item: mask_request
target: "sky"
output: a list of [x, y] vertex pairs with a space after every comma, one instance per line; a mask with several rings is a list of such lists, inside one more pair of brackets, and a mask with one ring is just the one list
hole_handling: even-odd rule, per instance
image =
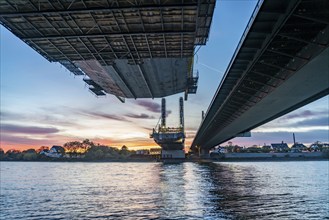
[[[90, 92], [80, 76], [75, 76], [58, 63], [51, 63], [0, 25], [0, 69], [1, 73], [0, 84], [1, 100], [0, 104], [1, 136], [0, 146], [5, 150], [16, 148], [21, 150], [43, 146], [62, 145], [69, 141], [81, 141], [87, 138], [95, 142], [115, 147], [127, 146], [131, 149], [140, 149], [158, 146], [148, 136], [160, 119], [160, 107], [161, 99], [126, 99], [126, 103], [122, 103], [114, 96], [108, 95], [104, 98], [97, 98]], [[257, 1], [247, 0], [235, 1], [217, 1], [209, 38], [206, 46], [200, 48], [194, 60], [194, 72], [199, 71], [199, 84], [197, 94], [189, 96], [188, 101], [184, 102], [185, 114], [186, 148], [190, 145], [201, 122], [201, 112], [206, 111], [220, 82], [252, 13]], [[251, 131], [253, 137], [235, 138], [231, 140], [236, 145], [247, 146], [269, 144], [283, 141], [291, 145], [293, 141], [292, 134], [295, 133], [296, 141], [308, 145], [316, 141], [329, 142], [329, 95], [312, 103], [270, 122]], [[179, 125], [178, 99], [185, 94], [179, 94], [166, 97], [169, 113], [166, 124], [170, 127], [174, 127]]]

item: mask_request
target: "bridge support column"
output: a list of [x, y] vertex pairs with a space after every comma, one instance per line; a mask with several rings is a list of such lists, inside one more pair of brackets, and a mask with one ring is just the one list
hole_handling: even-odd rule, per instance
[[199, 157], [202, 158], [210, 158], [209, 150], [207, 149], [202, 149], [202, 147], [199, 151]]
[[185, 158], [185, 154], [184, 150], [162, 150], [161, 154], [161, 158], [164, 159], [183, 159]]

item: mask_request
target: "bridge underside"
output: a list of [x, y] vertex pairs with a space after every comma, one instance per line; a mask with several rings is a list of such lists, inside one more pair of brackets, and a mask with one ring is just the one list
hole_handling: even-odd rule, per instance
[[255, 20], [251, 20], [228, 67], [224, 77], [215, 95], [203, 121], [192, 144], [192, 148], [198, 147], [208, 149], [235, 137], [240, 133], [248, 131], [326, 95], [329, 94], [329, 71], [328, 67], [329, 53], [328, 47], [329, 39], [329, 2], [325, 0], [314, 0], [272, 1], [268, 0], [259, 4], [254, 13]]
[[270, 93], [238, 118], [224, 128], [219, 131], [214, 130], [208, 133], [207, 138], [203, 146], [209, 149], [214, 146], [235, 137], [236, 135], [245, 131], [249, 131], [259, 126], [294, 110], [303, 106], [324, 96], [329, 94], [329, 67], [328, 63], [329, 57], [329, 49], [328, 49], [297, 73], [292, 76], [281, 85], [280, 88]]
[[74, 64], [86, 73], [92, 81], [97, 83], [106, 93], [113, 94], [120, 97], [133, 98], [157, 98], [186, 91], [187, 79], [186, 74], [181, 74], [188, 72], [191, 61], [191, 58], [146, 58], [141, 64], [133, 65], [128, 65], [128, 59], [114, 59], [112, 65], [101, 65], [97, 60], [81, 61], [74, 61]]
[[126, 98], [150, 98], [167, 96], [181, 92], [196, 93], [197, 78], [193, 78], [193, 56], [195, 46], [205, 45], [208, 38], [212, 17], [215, 5], [215, 0], [151, 1], [118, 1], [96, 0], [77, 1], [73, 0], [43, 1], [35, 0], [8, 0], [0, 2], [0, 23], [31, 47], [51, 62], [59, 62], [75, 75], [87, 75], [85, 82], [89, 84], [92, 92], [100, 96], [107, 93]]

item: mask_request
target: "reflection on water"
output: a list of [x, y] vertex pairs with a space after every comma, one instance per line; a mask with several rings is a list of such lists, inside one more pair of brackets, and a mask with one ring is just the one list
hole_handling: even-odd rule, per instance
[[192, 163], [171, 164], [153, 163], [73, 163], [1, 162], [0, 219], [158, 219], [327, 219], [329, 215], [329, 194], [328, 161], [317, 161], [315, 162], [299, 162], [213, 163], [202, 164]]

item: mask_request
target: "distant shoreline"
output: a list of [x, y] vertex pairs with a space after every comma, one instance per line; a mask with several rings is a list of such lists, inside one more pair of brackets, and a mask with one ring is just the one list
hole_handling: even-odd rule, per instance
[[72, 163], [79, 162], [88, 162], [86, 163], [93, 162], [155, 162], [158, 160], [154, 159], [115, 159], [110, 159], [94, 160], [90, 160], [75, 158], [71, 159], [63, 158], [52, 158], [54, 159], [44, 160], [0, 160], [0, 162], [74, 162]]
[[296, 158], [291, 158], [287, 157], [289, 158], [238, 158], [232, 158], [214, 159], [209, 159], [213, 162], [277, 162], [294, 161], [329, 161], [329, 158], [320, 157], [308, 158], [302, 158], [294, 157]]
[[202, 162], [276, 162], [299, 161], [329, 161], [329, 158], [321, 157], [308, 157], [310, 158], [304, 157], [280, 157], [268, 158], [260, 157], [256, 158], [257, 157], [253, 158], [196, 158], [174, 159], [144, 159], [146, 158], [140, 159], [117, 159], [95, 160], [71, 159], [72, 160], [65, 159], [43, 160], [33, 160], [29, 161], [23, 160], [0, 160], [0, 162], [55, 162], [55, 163], [59, 162], [80, 163], [78, 162], [89, 163], [130, 163], [128, 162], [137, 163], [170, 163], [193, 162], [197, 162], [195, 163]]
[[17, 161], [28, 162], [82, 162], [114, 162], [118, 163], [133, 162], [160, 162], [169, 163], [192, 162], [255, 162], [290, 161], [329, 161], [329, 152], [300, 152], [296, 153], [286, 152], [278, 152], [274, 153], [220, 153], [207, 155], [204, 157], [192, 156], [187, 156], [187, 158], [181, 159], [170, 158], [160, 159], [160, 155], [157, 157], [153, 156], [135, 157], [104, 158], [100, 159], [92, 158], [69, 158], [65, 157], [55, 158], [48, 157], [36, 158], [25, 159], [24, 157], [19, 159], [15, 158], [1, 158], [0, 156], [0, 161], [12, 161], [19, 162]]

